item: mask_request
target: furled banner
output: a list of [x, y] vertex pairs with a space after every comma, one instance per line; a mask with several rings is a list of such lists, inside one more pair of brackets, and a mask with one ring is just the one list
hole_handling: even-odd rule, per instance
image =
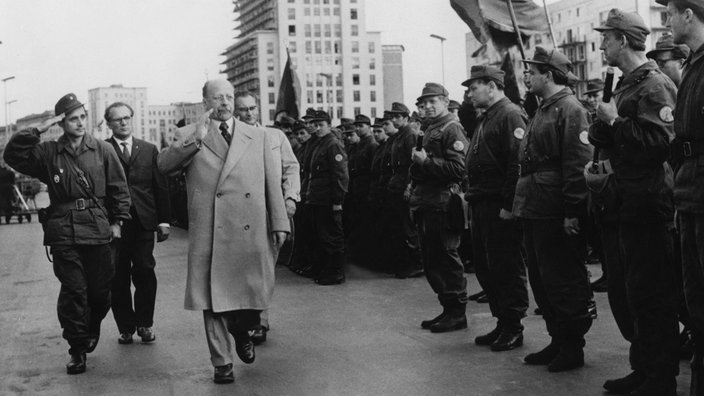
[[290, 117], [298, 120], [299, 114], [299, 104], [300, 92], [301, 90], [299, 81], [295, 72], [291, 66], [291, 59], [287, 48], [287, 61], [285, 65], [281, 81], [277, 100], [275, 113], [277, 117], [283, 112]]

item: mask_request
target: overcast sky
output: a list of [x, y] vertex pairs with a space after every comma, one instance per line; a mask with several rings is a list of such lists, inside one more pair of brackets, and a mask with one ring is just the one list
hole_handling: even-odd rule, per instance
[[[218, 55], [234, 41], [232, 0], [0, 0], [0, 79], [15, 75], [7, 84], [7, 100], [18, 100], [11, 107], [11, 119], [51, 109], [62, 95], [72, 91], [86, 102], [88, 89], [116, 84], [133, 87], [148, 87], [149, 104], [167, 104], [179, 101], [201, 101], [200, 88], [205, 78], [217, 78], [224, 58]], [[412, 106], [426, 81], [442, 81], [439, 40], [428, 37], [432, 33], [445, 37], [445, 80], [452, 97], [460, 100], [464, 88], [459, 85], [466, 78], [465, 35], [470, 30], [450, 7], [449, 0], [366, 0], [367, 31], [382, 31], [382, 44], [400, 44], [404, 46], [404, 80], [406, 101]], [[4, 111], [0, 122], [4, 123]]]

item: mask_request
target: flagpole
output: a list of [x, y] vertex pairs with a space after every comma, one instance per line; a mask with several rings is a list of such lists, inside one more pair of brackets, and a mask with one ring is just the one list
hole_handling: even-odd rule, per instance
[[[517, 43], [523, 60], [527, 60], [526, 59], [525, 51], [521, 36], [520, 29], [518, 25], [513, 5], [511, 0], [506, 0], [514, 29], [517, 39]], [[524, 63], [524, 66], [527, 70], [528, 65]]]
[[552, 24], [547, 5], [546, 0], [543, 0], [543, 4], [547, 21], [551, 39], [552, 39], [553, 46], [556, 50], [558, 48], [555, 37]]

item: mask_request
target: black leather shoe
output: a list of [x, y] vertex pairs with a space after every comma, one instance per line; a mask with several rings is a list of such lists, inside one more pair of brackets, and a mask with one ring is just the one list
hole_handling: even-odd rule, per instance
[[142, 343], [149, 343], [155, 341], [155, 334], [152, 328], [150, 327], [137, 327], [137, 333], [140, 337]]
[[493, 344], [499, 337], [502, 331], [498, 326], [486, 334], [475, 337], [475, 344], [482, 346], [489, 346]]
[[254, 345], [249, 335], [249, 331], [238, 331], [233, 334], [235, 340], [236, 348], [236, 352], [241, 361], [247, 364], [253, 363], [255, 359], [255, 352]]
[[86, 348], [86, 353], [90, 353], [94, 351], [98, 345], [99, 337], [94, 337], [96, 338], [90, 338], [88, 341]]
[[315, 280], [315, 282], [319, 285], [337, 285], [341, 284], [345, 282], [345, 277], [343, 276], [339, 276], [335, 277], [322, 277]]
[[548, 365], [548, 372], [561, 372], [570, 370], [584, 366], [584, 355], [583, 348], [575, 345], [563, 344], [560, 348], [559, 352], [555, 357]]
[[524, 358], [524, 362], [529, 365], [547, 365], [556, 357], [560, 350], [559, 345], [552, 341], [550, 344], [540, 351], [528, 355]]
[[437, 322], [429, 327], [430, 331], [434, 333], [441, 333], [459, 330], [467, 328], [467, 320], [465, 314], [459, 315], [455, 315], [447, 314]]
[[213, 381], [217, 384], [225, 384], [234, 382], [235, 378], [234, 379], [233, 364], [231, 363], [226, 365], [220, 366], [216, 366], [214, 370], [214, 376]]
[[[670, 378], [648, 378], [636, 389], [629, 394], [632, 396], [676, 396], [677, 383], [675, 376]], [[696, 393], [690, 393], [693, 395], [700, 395]]]
[[66, 366], [67, 374], [72, 375], [84, 373], [86, 370], [86, 353], [79, 353], [77, 354], [72, 354], [70, 360]]
[[610, 392], [610, 393], [626, 395], [638, 388], [646, 379], [646, 377], [642, 372], [634, 371], [622, 378], [608, 380], [603, 384], [603, 388]]
[[262, 326], [258, 326], [258, 327], [254, 329], [249, 331], [249, 334], [252, 341], [255, 346], [261, 344], [265, 342], [267, 338], [267, 333], [268, 329], [266, 327]]
[[133, 338], [132, 333], [126, 332], [122, 332], [124, 333], [120, 333], [120, 335], [118, 339], [118, 343], [123, 345], [128, 344], [132, 344], [133, 342]]
[[434, 318], [429, 320], [425, 320], [421, 322], [421, 327], [424, 329], [430, 329], [431, 326], [437, 323], [442, 319], [443, 319], [446, 314], [445, 310], [442, 313]]
[[475, 301], [482, 296], [486, 295], [486, 293], [482, 290], [479, 292], [468, 296], [468, 300], [473, 301]]
[[488, 303], [489, 301], [488, 293], [487, 295], [486, 293], [481, 296], [478, 297], [476, 301], [478, 303]]
[[607, 280], [606, 278], [602, 276], [602, 277], [595, 281], [590, 284], [592, 291], [596, 293], [607, 292]]
[[512, 350], [523, 345], [523, 337], [522, 332], [515, 333], [509, 332], [502, 332], [501, 334], [495, 342], [491, 344], [491, 350], [495, 352]]

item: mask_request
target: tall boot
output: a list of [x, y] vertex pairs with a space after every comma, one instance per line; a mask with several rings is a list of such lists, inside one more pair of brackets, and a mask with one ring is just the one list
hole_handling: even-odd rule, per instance
[[546, 327], [548, 332], [551, 337], [551, 342], [546, 347], [539, 351], [526, 355], [523, 362], [530, 365], [547, 365], [556, 357], [560, 350], [560, 346], [562, 343], [562, 336], [560, 333], [560, 329], [555, 319], [550, 314], [545, 314], [544, 318], [546, 322]]
[[440, 333], [453, 331], [467, 328], [467, 320], [465, 311], [466, 309], [466, 304], [462, 303], [455, 303], [451, 304], [444, 304], [444, 310], [447, 314], [437, 322], [431, 325], [429, 329], [434, 333]]
[[704, 354], [698, 350], [695, 351], [690, 362], [691, 370], [691, 379], [690, 396], [704, 396]]
[[344, 265], [344, 253], [334, 253], [332, 254], [322, 254], [325, 259], [320, 276], [316, 279], [316, 283], [320, 285], [337, 285], [345, 282]]
[[567, 321], [559, 324], [561, 329], [561, 333], [564, 334], [564, 341], [560, 346], [560, 351], [550, 363], [548, 366], [548, 371], [553, 372], [559, 372], [571, 370], [580, 367], [584, 366], [584, 355], [583, 348], [585, 344], [584, 336], [591, 326], [592, 320], [591, 315], [587, 314], [580, 318]]

